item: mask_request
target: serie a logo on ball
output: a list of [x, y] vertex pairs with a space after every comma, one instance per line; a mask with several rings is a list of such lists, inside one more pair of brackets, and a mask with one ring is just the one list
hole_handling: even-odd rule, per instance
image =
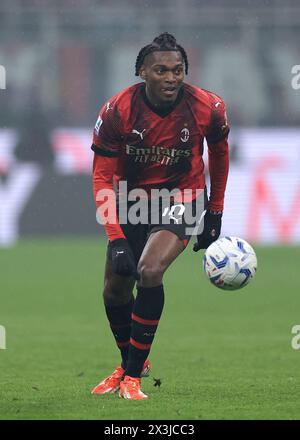
[[238, 237], [223, 237], [211, 244], [207, 249], [205, 253], [203, 262], [205, 272], [212, 284], [221, 289], [226, 290], [238, 290], [248, 285], [256, 273], [257, 267], [257, 258], [254, 250], [248, 242]]

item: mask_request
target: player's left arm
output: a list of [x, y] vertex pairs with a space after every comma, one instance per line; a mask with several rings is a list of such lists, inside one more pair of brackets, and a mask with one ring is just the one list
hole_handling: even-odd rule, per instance
[[201, 249], [205, 249], [220, 236], [224, 203], [225, 192], [229, 169], [229, 154], [228, 135], [230, 130], [227, 119], [226, 110], [224, 102], [220, 99], [212, 103], [212, 109], [211, 120], [206, 137], [208, 148], [210, 183], [210, 194], [208, 206], [204, 219], [204, 228], [202, 234], [198, 235], [194, 248], [196, 252]]

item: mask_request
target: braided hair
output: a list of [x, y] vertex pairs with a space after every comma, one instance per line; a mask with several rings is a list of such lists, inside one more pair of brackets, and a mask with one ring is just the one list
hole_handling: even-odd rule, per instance
[[152, 42], [141, 49], [137, 57], [135, 65], [135, 75], [139, 77], [139, 72], [142, 65], [146, 56], [153, 52], [158, 51], [179, 51], [183, 58], [185, 66], [185, 73], [188, 74], [188, 62], [187, 55], [183, 47], [177, 44], [175, 37], [167, 32], [164, 32], [154, 39]]

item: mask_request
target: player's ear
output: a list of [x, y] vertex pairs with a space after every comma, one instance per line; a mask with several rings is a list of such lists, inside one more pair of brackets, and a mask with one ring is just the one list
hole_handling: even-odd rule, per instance
[[146, 80], [147, 79], [146, 70], [144, 66], [143, 65], [140, 69], [140, 76], [142, 80]]

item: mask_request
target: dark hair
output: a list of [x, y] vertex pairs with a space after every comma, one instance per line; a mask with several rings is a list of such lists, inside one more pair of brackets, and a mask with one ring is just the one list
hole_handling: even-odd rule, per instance
[[183, 58], [185, 66], [185, 73], [188, 74], [188, 61], [186, 53], [183, 47], [177, 44], [175, 37], [167, 32], [164, 32], [157, 37], [149, 44], [141, 49], [137, 57], [135, 65], [135, 75], [139, 77], [139, 71], [143, 63], [146, 56], [151, 53], [157, 51], [179, 51]]

